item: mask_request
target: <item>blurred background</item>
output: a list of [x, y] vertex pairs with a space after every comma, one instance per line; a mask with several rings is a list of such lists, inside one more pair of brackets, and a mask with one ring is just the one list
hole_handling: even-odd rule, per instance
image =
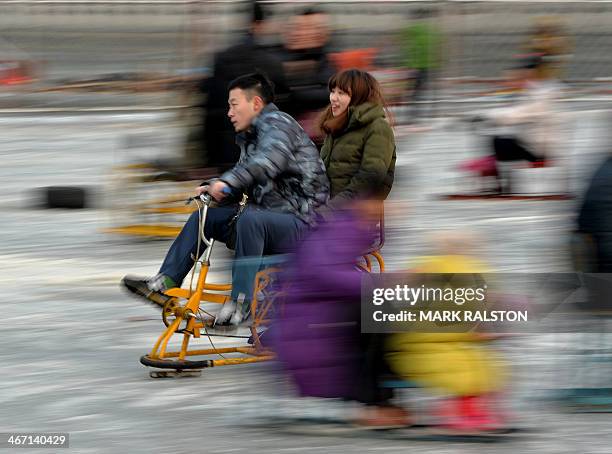
[[[74, 452], [159, 452], [163, 450], [221, 452], [345, 451], [349, 449], [430, 452], [609, 452], [612, 399], [612, 364], [609, 307], [590, 307], [581, 333], [532, 334], [503, 339], [496, 346], [513, 371], [503, 401], [525, 432], [499, 444], [465, 445], [453, 440], [387, 439], [376, 436], [343, 437], [288, 432], [270, 424], [255, 425], [263, 416], [344, 418], [349, 410], [337, 402], [298, 399], [273, 363], [208, 369], [201, 378], [170, 381], [152, 380], [137, 359], [150, 349], [161, 328], [158, 311], [128, 298], [117, 286], [124, 273], [152, 274], [189, 212], [181, 203], [199, 182], [231, 165], [236, 156], [218, 144], [224, 118], [223, 69], [231, 74], [227, 50], [254, 32], [259, 49], [283, 61], [278, 104], [298, 118], [314, 139], [313, 119], [327, 104], [327, 76], [353, 66], [369, 71], [381, 82], [394, 120], [397, 150], [396, 180], [386, 208], [386, 243], [382, 251], [388, 271], [407, 271], [422, 257], [440, 252], [440, 233], [457, 232], [469, 234], [469, 253], [486, 262], [490, 272], [545, 273], [578, 271], [586, 248], [577, 221], [589, 186], [602, 220], [590, 236], [612, 233], [610, 170], [595, 181], [591, 176], [610, 160], [609, 104], [612, 99], [612, 3], [605, 1], [261, 1], [264, 14], [254, 31], [251, 1], [98, 1], [13, 0], [0, 2], [0, 214], [1, 218], [0, 277], [6, 295], [0, 327], [6, 339], [1, 361], [9, 368], [0, 381], [2, 431], [70, 432]], [[487, 190], [492, 176], [473, 161], [488, 156], [497, 128], [484, 120], [486, 113], [516, 101], [522, 89], [514, 70], [533, 55], [546, 61], [541, 77], [559, 87], [554, 109], [556, 128], [543, 131], [546, 137], [557, 141], [549, 164], [534, 167], [519, 165], [504, 170], [513, 192], [500, 197]], [[398, 399], [419, 414], [426, 414], [434, 398], [420, 389], [401, 390]], [[228, 280], [232, 256], [221, 246], [213, 251], [212, 281]], [[237, 340], [218, 338], [214, 345], [229, 345]]]
[[[188, 82], [190, 75], [211, 75], [214, 52], [222, 50], [239, 40], [239, 34], [246, 31], [251, 15], [249, 2], [233, 1], [161, 1], [157, 2], [101, 1], [2, 1], [2, 82], [8, 89], [4, 92], [21, 91], [24, 97], [14, 99], [15, 107], [54, 105], [52, 99], [41, 94], [53, 89], [75, 97], [77, 105], [80, 92], [114, 91], [121, 89], [136, 93], [129, 97], [132, 104], [174, 106], [179, 104], [172, 92], [154, 96], [147, 92], [163, 89], [178, 90], [180, 82]], [[355, 60], [373, 69], [405, 69], [405, 60], [402, 56], [402, 33], [409, 24], [418, 20], [418, 12], [427, 9], [427, 19], [443, 37], [439, 75], [449, 93], [442, 99], [447, 100], [462, 95], [461, 84], [495, 81], [519, 53], [524, 53], [538, 26], [548, 25], [548, 39], [562, 37], [568, 40], [557, 45], [558, 52], [572, 57], [563, 71], [563, 79], [591, 93], [604, 94], [612, 60], [605, 50], [608, 46], [610, 5], [603, 1], [493, 1], [440, 1], [436, 2], [394, 1], [264, 2], [268, 22], [265, 40], [269, 46], [281, 44], [291, 15], [315, 3], [318, 9], [327, 14], [330, 33], [326, 51], [335, 53], [358, 49], [371, 49], [369, 57]], [[31, 91], [39, 95], [25, 97]], [[127, 102], [116, 101], [117, 106]]]

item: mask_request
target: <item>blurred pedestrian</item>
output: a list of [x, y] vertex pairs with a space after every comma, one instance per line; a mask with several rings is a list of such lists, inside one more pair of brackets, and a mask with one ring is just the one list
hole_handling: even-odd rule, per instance
[[492, 154], [495, 158], [495, 168], [493, 173], [497, 179], [497, 193], [512, 193], [510, 174], [499, 164], [526, 161], [534, 167], [541, 167], [559, 164], [563, 161], [562, 149], [565, 144], [563, 140], [562, 115], [558, 101], [561, 95], [561, 85], [554, 79], [548, 78], [542, 68], [542, 57], [533, 56], [522, 60], [513, 72], [516, 82], [522, 89], [521, 93], [513, 98], [509, 106], [493, 109], [479, 113], [479, 119], [489, 121], [496, 131], [492, 139]]
[[284, 99], [287, 91], [282, 62], [274, 53], [269, 51], [260, 41], [265, 32], [267, 18], [261, 4], [253, 1], [252, 8], [252, 16], [247, 34], [240, 43], [216, 54], [213, 63], [213, 73], [211, 77], [203, 81], [199, 89], [205, 98], [205, 106], [203, 110], [204, 138], [204, 149], [206, 165], [219, 167], [223, 170], [231, 167], [238, 161], [240, 154], [240, 147], [236, 144], [234, 128], [227, 115], [227, 86], [233, 80], [242, 75], [255, 72], [259, 72], [264, 74], [273, 82], [278, 104], [281, 109], [285, 108]]
[[612, 156], [609, 156], [597, 170], [592, 177], [582, 203], [577, 221], [579, 233], [585, 235], [583, 246], [589, 250], [582, 249], [587, 253], [583, 256], [588, 258], [589, 263], [586, 269], [580, 270], [601, 273], [612, 273]]
[[543, 62], [541, 70], [544, 76], [548, 78], [560, 78], [562, 73], [562, 66], [568, 60], [571, 50], [570, 41], [560, 19], [552, 16], [550, 17], [541, 17], [537, 19], [534, 25], [532, 33], [524, 47], [528, 55], [541, 57]]
[[317, 127], [318, 113], [328, 104], [327, 82], [334, 72], [327, 56], [327, 46], [330, 34], [327, 14], [316, 8], [310, 7], [290, 17], [286, 25], [283, 46], [275, 51], [283, 63], [283, 67], [290, 95], [287, 102], [286, 111], [296, 119], [308, 133], [319, 147], [322, 140], [321, 132]]
[[[435, 97], [434, 90], [434, 82], [441, 63], [442, 55], [442, 36], [434, 21], [436, 14], [434, 10], [427, 8], [418, 8], [413, 15], [413, 22], [404, 29], [401, 35], [401, 48], [404, 66], [412, 72], [410, 92], [408, 98], [410, 105], [407, 123], [414, 124], [426, 109], [420, 107], [420, 103], [425, 101], [429, 92], [429, 101], [433, 101]], [[429, 111], [434, 111], [432, 106]]]

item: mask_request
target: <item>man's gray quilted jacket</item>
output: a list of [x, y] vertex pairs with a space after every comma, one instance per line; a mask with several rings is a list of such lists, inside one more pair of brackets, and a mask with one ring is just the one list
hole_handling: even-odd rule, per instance
[[241, 149], [241, 155], [237, 164], [219, 178], [234, 189], [248, 194], [250, 202], [273, 211], [294, 214], [307, 223], [313, 225], [315, 218], [314, 213], [317, 208], [326, 203], [329, 197], [330, 187], [323, 162], [316, 147], [302, 128], [291, 116], [281, 111], [273, 104], [268, 104], [255, 119], [249, 131], [241, 133], [237, 136], [237, 142]]

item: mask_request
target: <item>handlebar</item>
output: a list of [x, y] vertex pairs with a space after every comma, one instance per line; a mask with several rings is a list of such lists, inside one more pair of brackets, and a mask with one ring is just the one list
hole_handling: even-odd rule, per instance
[[[212, 201], [213, 200], [211, 195], [207, 193], [204, 193], [197, 196], [190, 197], [186, 200], [185, 204], [188, 205], [193, 201], [198, 199], [202, 201], [204, 205], [209, 206]], [[232, 191], [229, 187], [224, 187], [222, 191], [225, 194], [229, 195], [233, 192]]]
[[211, 194], [204, 193], [197, 196], [190, 197], [186, 199], [185, 204], [188, 205], [193, 201], [199, 199], [204, 205], [209, 206], [213, 198], [209, 195]]
[[195, 196], [187, 198], [185, 205], [189, 205], [193, 201], [198, 199], [202, 202], [202, 206], [199, 207], [200, 217], [200, 221], [201, 229], [199, 232], [200, 237], [202, 241], [206, 246], [206, 250], [204, 253], [204, 261], [208, 262], [210, 258], [212, 247], [214, 240], [206, 238], [204, 228], [208, 212], [208, 210], [213, 199], [211, 195], [207, 193], [202, 193], [202, 194]]
[[[202, 261], [204, 263], [208, 263], [210, 259], [212, 248], [214, 242], [214, 238], [206, 238], [205, 231], [205, 225], [209, 207], [213, 199], [211, 195], [207, 193], [203, 193], [199, 195], [191, 197], [186, 200], [186, 205], [190, 204], [193, 201], [198, 199], [202, 202], [202, 206], [199, 207], [200, 225], [199, 237], [206, 246]], [[228, 194], [233, 193], [230, 187], [223, 188], [223, 193]]]

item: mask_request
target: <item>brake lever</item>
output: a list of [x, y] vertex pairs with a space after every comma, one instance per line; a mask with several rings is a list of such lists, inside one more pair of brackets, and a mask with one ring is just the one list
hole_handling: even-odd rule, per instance
[[191, 203], [195, 200], [199, 199], [200, 200], [204, 203], [209, 203], [212, 199], [212, 198], [209, 194], [205, 193], [196, 196], [190, 197], [185, 201], [185, 205], [189, 205]]
[[[207, 193], [203, 193], [197, 196], [190, 197], [185, 201], [185, 205], [189, 205], [193, 200], [199, 199], [204, 203], [210, 203], [212, 200], [212, 196]], [[227, 187], [224, 187], [222, 191], [225, 194], [230, 195], [232, 192], [231, 188]]]

